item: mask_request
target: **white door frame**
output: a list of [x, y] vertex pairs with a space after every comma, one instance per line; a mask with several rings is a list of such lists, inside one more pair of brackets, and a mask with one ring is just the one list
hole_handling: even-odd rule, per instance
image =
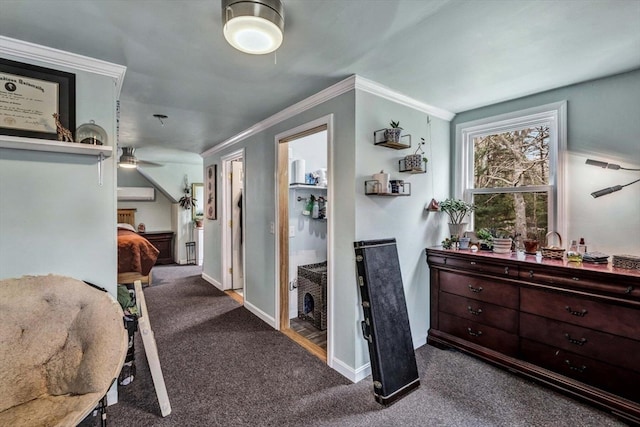
[[[232, 233], [228, 223], [232, 219], [231, 202], [231, 180], [229, 179], [232, 168], [231, 162], [239, 160], [244, 162], [245, 154], [244, 148], [221, 157], [222, 171], [221, 177], [222, 181], [221, 189], [222, 193], [222, 224], [221, 252], [222, 264], [221, 277], [223, 290], [232, 290], [232, 276], [229, 272], [233, 264], [232, 253]], [[245, 245], [242, 246], [242, 263], [244, 269], [245, 267]], [[243, 209], [242, 215], [243, 215], [242, 221], [246, 224], [245, 217], [246, 209]], [[245, 300], [247, 296], [244, 282], [242, 287]], [[246, 188], [244, 180], [244, 173], [243, 176], [243, 188]], [[246, 206], [246, 197], [243, 197], [243, 202]], [[244, 226], [243, 229], [243, 241], [247, 241], [244, 238]], [[243, 283], [247, 275], [243, 274]]]
[[334, 272], [334, 259], [333, 255], [334, 229], [333, 225], [335, 204], [333, 198], [334, 191], [333, 148], [334, 139], [333, 128], [333, 113], [275, 135], [274, 140], [275, 154], [274, 181], [276, 202], [274, 215], [275, 219], [275, 280], [275, 317], [276, 329], [280, 331], [280, 276], [279, 271], [280, 259], [279, 252], [280, 244], [278, 231], [280, 228], [278, 210], [279, 198], [278, 173], [278, 148], [281, 140], [285, 139], [326, 124], [327, 138], [327, 178], [328, 182], [327, 197], [329, 204], [327, 224], [327, 347], [327, 366], [333, 367], [333, 334], [334, 302], [333, 296]]

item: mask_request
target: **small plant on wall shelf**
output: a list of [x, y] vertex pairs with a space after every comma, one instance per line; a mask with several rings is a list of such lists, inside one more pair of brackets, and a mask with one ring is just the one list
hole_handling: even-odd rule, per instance
[[395, 142], [395, 143], [399, 142], [400, 138], [403, 129], [404, 128], [400, 127], [400, 122], [391, 120], [390, 123], [390, 128], [385, 129], [385, 137], [388, 142]]

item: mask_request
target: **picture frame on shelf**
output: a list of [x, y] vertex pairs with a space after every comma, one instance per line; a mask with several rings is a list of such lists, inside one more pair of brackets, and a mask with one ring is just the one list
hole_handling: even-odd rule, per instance
[[58, 132], [55, 119], [53, 115], [57, 114], [61, 125], [74, 135], [76, 127], [76, 95], [75, 74], [38, 66], [0, 58], [0, 134], [21, 137], [54, 140], [58, 139]]
[[204, 192], [206, 196], [205, 199], [205, 214], [207, 219], [212, 220], [216, 220], [217, 218], [216, 200], [217, 196], [216, 190], [217, 172], [217, 164], [206, 167], [205, 180], [205, 185]]

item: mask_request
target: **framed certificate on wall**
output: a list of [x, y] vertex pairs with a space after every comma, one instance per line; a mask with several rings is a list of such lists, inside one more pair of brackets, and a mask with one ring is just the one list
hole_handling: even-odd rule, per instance
[[57, 139], [58, 135], [54, 114], [57, 114], [61, 125], [70, 131], [73, 135], [75, 131], [75, 74], [0, 58], [0, 134], [43, 139]]

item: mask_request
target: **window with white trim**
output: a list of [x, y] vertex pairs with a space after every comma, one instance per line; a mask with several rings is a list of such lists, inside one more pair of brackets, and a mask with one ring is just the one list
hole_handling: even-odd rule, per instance
[[562, 220], [564, 209], [561, 198], [564, 155], [566, 144], [566, 101], [456, 125], [456, 196], [474, 204], [476, 208], [471, 219], [474, 231], [485, 228], [497, 233], [513, 236], [518, 234], [527, 238], [536, 237], [543, 240], [548, 231], [564, 232]]

